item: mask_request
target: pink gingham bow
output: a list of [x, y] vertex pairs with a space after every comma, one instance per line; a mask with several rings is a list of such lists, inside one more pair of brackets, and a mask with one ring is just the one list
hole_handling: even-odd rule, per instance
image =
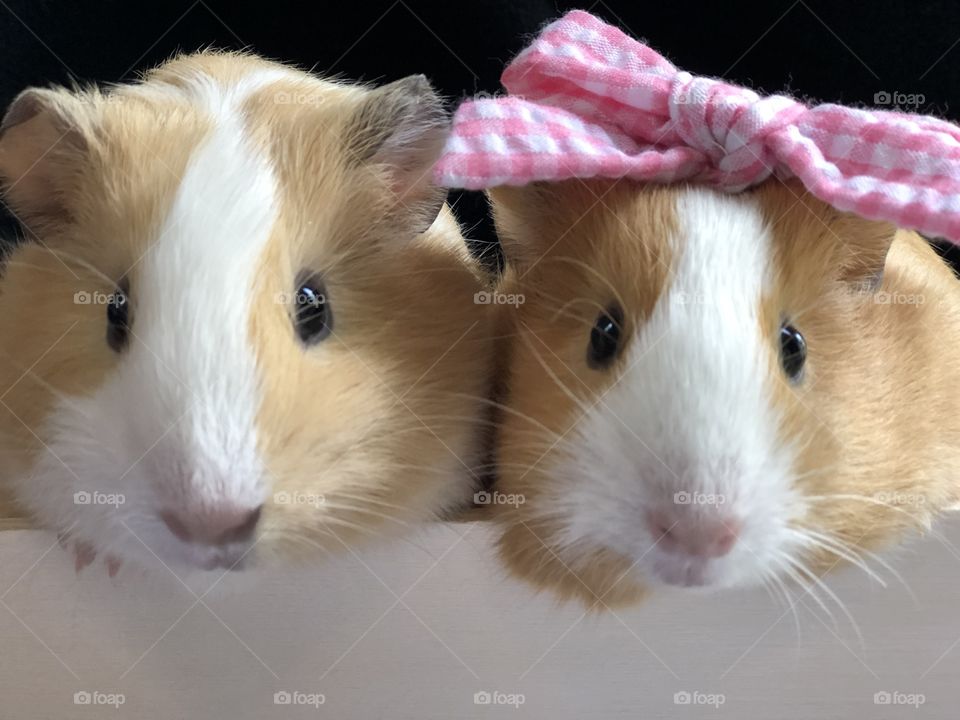
[[655, 51], [588, 13], [574, 10], [545, 28], [537, 39], [510, 63], [501, 77], [509, 96], [465, 101], [455, 113], [452, 132], [435, 170], [435, 180], [444, 186], [477, 189], [542, 180], [600, 177], [667, 183], [681, 181], [705, 182], [734, 193], [773, 176], [798, 178], [813, 195], [841, 210], [960, 242], [960, 128], [934, 117], [823, 104], [811, 107], [784, 95], [762, 97], [748, 89], [680, 71]]

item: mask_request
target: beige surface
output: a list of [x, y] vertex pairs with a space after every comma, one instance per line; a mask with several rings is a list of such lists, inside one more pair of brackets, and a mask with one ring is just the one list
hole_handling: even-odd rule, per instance
[[[865, 647], [861, 647], [846, 617], [827, 599], [840, 627], [836, 631], [809, 596], [798, 608], [802, 637], [798, 640], [793, 614], [775, 606], [764, 591], [725, 595], [662, 594], [634, 611], [584, 618], [576, 607], [558, 608], [502, 576], [493, 561], [485, 527], [465, 524], [435, 527], [415, 540], [299, 573], [239, 574], [226, 577], [204, 595], [217, 576], [199, 576], [183, 584], [161, 567], [149, 578], [127, 573], [110, 582], [101, 566], [76, 580], [69, 560], [52, 537], [32, 530], [0, 533], [0, 699], [1, 718], [418, 718], [738, 718], [949, 718], [960, 702], [960, 554], [934, 537], [889, 558], [912, 587], [917, 603], [895, 579], [887, 589], [849, 569], [832, 577], [830, 584], [859, 623]], [[73, 704], [75, 691], [123, 694], [120, 708]], [[320, 706], [274, 704], [274, 692], [285, 691], [324, 695]], [[522, 706], [474, 704], [475, 692], [523, 694]], [[723, 705], [676, 705], [673, 694], [683, 692], [723, 695]], [[921, 706], [874, 704], [877, 692], [923, 694]], [[938, 527], [953, 545], [960, 544], [960, 524]]]

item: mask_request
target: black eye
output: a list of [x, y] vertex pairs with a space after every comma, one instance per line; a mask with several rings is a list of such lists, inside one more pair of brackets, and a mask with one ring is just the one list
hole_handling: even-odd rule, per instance
[[780, 358], [782, 367], [786, 375], [792, 380], [798, 380], [801, 374], [806, 360], [806, 343], [802, 334], [791, 325], [783, 324], [780, 330]]
[[616, 306], [612, 306], [598, 316], [591, 331], [587, 357], [587, 365], [595, 370], [607, 367], [617, 356], [621, 342], [623, 318], [622, 310]]
[[107, 297], [106, 309], [107, 315], [107, 332], [106, 337], [108, 345], [116, 352], [121, 352], [127, 344], [130, 326], [130, 301], [125, 287], [119, 287]]
[[311, 344], [322, 340], [328, 336], [332, 328], [332, 316], [324, 285], [319, 278], [313, 277], [302, 283], [296, 293], [294, 307], [294, 326], [299, 337], [305, 344]]

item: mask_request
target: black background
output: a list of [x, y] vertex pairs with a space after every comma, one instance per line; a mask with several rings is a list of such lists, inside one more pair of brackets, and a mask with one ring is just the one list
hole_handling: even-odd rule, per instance
[[[960, 3], [954, 0], [852, 2], [841, 0], [765, 0], [761, 2], [666, 0], [614, 0], [574, 3], [539, 0], [491, 0], [432, 2], [417, 0], [335, 2], [276, 0], [268, 2], [232, 2], [225, 0], [138, 2], [131, 0], [0, 0], [0, 101], [5, 106], [24, 86], [54, 83], [127, 80], [179, 50], [191, 51], [203, 47], [246, 48], [328, 74], [380, 82], [422, 71], [452, 101], [480, 91], [497, 91], [502, 67], [545, 22], [576, 6], [586, 9], [648, 42], [685, 70], [729, 79], [767, 92], [787, 90], [798, 96], [872, 106], [877, 92], [924, 95], [924, 103], [911, 109], [960, 120]], [[493, 239], [482, 195], [454, 193], [457, 213], [474, 238]], [[2, 229], [9, 238], [16, 227], [6, 216]]]

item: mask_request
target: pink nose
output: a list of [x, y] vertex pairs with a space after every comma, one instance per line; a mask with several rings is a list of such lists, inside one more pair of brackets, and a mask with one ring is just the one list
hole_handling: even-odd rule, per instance
[[703, 558], [714, 558], [723, 556], [730, 552], [737, 540], [741, 527], [740, 521], [728, 516], [701, 516], [690, 514], [675, 514], [659, 511], [649, 511], [646, 518], [649, 530], [658, 542], [658, 546], [665, 550]]
[[245, 541], [251, 538], [261, 515], [262, 506], [253, 509], [230, 507], [204, 513], [187, 513], [171, 511], [161, 511], [160, 517], [175, 536], [183, 541], [214, 545]]

